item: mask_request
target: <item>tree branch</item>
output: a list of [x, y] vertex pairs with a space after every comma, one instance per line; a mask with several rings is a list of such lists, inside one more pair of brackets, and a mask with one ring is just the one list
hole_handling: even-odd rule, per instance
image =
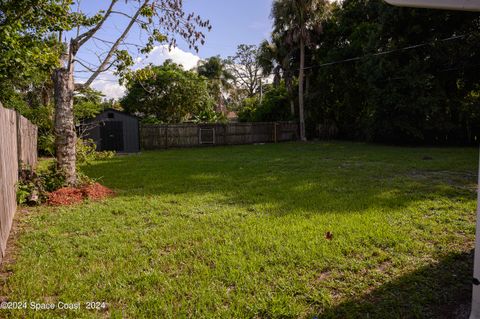
[[77, 58], [72, 62], [76, 62], [83, 66], [84, 68], [90, 72], [94, 72], [95, 70], [88, 66], [80, 60]]
[[74, 39], [74, 42], [77, 43], [77, 50], [97, 32], [108, 18], [112, 12], [114, 6], [118, 0], [111, 0], [111, 1], [110, 5], [105, 14], [102, 18], [97, 24], [96, 26], [89, 30], [81, 34]]
[[[101, 64], [98, 68], [83, 85], [87, 88], [98, 76], [102, 72], [108, 70], [106, 68], [115, 52], [120, 45], [128, 34], [130, 30], [137, 20], [141, 13], [144, 8], [146, 7], [150, 0], [144, 0], [143, 4], [139, 8], [131, 19], [124, 31], [119, 38], [115, 41], [107, 55]], [[116, 0], [112, 0], [112, 4]], [[92, 34], [90, 37], [94, 35]]]

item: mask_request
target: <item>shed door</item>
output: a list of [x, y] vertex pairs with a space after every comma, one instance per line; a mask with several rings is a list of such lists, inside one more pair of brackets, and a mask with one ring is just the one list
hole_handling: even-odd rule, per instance
[[123, 152], [124, 150], [123, 127], [123, 123], [118, 121], [109, 121], [104, 123], [104, 124], [101, 128], [102, 150], [107, 151], [112, 151]]

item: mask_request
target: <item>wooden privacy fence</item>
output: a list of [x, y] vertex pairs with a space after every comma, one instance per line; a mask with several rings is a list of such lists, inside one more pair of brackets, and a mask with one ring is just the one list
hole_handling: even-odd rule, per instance
[[37, 161], [37, 127], [13, 110], [3, 108], [0, 103], [0, 240], [1, 260], [5, 256], [6, 246], [16, 208], [16, 185], [18, 181], [18, 170], [20, 162], [35, 168]]
[[295, 122], [271, 122], [266, 123], [240, 123], [218, 124], [189, 124], [167, 125], [142, 125], [140, 129], [140, 139], [142, 148], [146, 150], [166, 149], [172, 147], [190, 147], [214, 145], [235, 145], [261, 143], [275, 143], [280, 142], [293, 141], [298, 139], [298, 124]]

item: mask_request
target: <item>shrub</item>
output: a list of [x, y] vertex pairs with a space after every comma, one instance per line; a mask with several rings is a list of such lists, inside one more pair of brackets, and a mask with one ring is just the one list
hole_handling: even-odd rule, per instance
[[263, 99], [261, 103], [257, 109], [255, 115], [256, 121], [264, 122], [277, 121], [285, 121], [292, 120], [292, 117], [290, 107], [289, 96], [287, 91], [284, 85], [280, 85], [282, 86], [272, 88], [266, 92]]
[[195, 123], [223, 123], [227, 122], [227, 118], [224, 114], [215, 112], [213, 109], [206, 109], [208, 110], [201, 111], [198, 115], [194, 116], [193, 121]]
[[36, 205], [45, 202], [48, 197], [48, 193], [56, 190], [65, 186], [65, 177], [63, 173], [57, 170], [55, 162], [48, 166], [47, 170], [40, 173], [38, 173], [29, 167], [21, 167], [19, 174], [19, 180], [17, 186], [17, 202], [20, 204]]
[[288, 93], [284, 85], [277, 87], [271, 87], [265, 94], [261, 102], [255, 97], [245, 99], [242, 104], [242, 108], [238, 115], [241, 122], [260, 122], [283, 121], [291, 120], [292, 118]]
[[249, 97], [251, 98], [247, 98], [242, 101], [241, 109], [238, 113], [238, 120], [241, 122], [255, 122], [257, 117], [256, 114], [257, 110], [259, 107], [260, 103], [258, 98], [254, 97]]
[[[37, 172], [29, 167], [21, 167], [19, 174], [19, 180], [17, 186], [17, 203], [19, 204], [38, 205], [44, 203], [48, 198], [49, 193], [53, 192], [59, 189], [67, 186], [65, 176], [63, 172], [59, 171], [56, 165], [56, 162], [52, 162], [45, 171]], [[92, 184], [96, 181], [85, 175], [81, 170], [77, 170], [77, 186], [83, 186]]]
[[95, 142], [91, 139], [84, 139], [78, 138], [76, 148], [77, 164], [89, 164], [93, 161], [98, 160], [104, 160], [113, 158], [115, 155], [115, 151], [102, 151], [100, 152], [96, 151], [96, 146]]
[[55, 152], [55, 138], [53, 134], [39, 134], [38, 139], [38, 149], [40, 154], [42, 154], [50, 156], [54, 156]]

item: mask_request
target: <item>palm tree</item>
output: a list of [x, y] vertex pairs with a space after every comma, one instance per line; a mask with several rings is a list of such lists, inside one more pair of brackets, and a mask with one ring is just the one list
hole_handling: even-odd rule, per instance
[[[265, 40], [260, 44], [258, 60], [263, 72], [264, 76], [274, 75], [274, 86], [278, 86], [283, 77], [287, 90], [292, 97], [293, 93], [292, 80], [293, 74], [292, 75], [293, 66], [292, 61], [294, 50], [286, 44], [279, 34], [274, 34], [271, 42]], [[291, 112], [292, 116], [295, 115], [295, 107], [293, 99], [290, 97]]]
[[230, 81], [234, 79], [233, 75], [227, 70], [225, 63], [219, 56], [214, 56], [204, 60], [199, 60], [196, 70], [198, 74], [205, 77], [209, 80], [209, 84], [210, 90], [217, 100], [217, 111], [223, 111], [223, 103], [222, 99], [223, 99], [222, 91], [229, 90], [232, 86]]
[[328, 5], [327, 0], [277, 0], [273, 3], [272, 16], [274, 20], [274, 33], [284, 35], [287, 45], [297, 44], [300, 50], [299, 73], [298, 77], [299, 87], [299, 113], [300, 137], [302, 141], [306, 141], [304, 110], [304, 82], [305, 60], [305, 47], [311, 45], [311, 37], [312, 33], [320, 33], [322, 30], [322, 21], [327, 11]]

